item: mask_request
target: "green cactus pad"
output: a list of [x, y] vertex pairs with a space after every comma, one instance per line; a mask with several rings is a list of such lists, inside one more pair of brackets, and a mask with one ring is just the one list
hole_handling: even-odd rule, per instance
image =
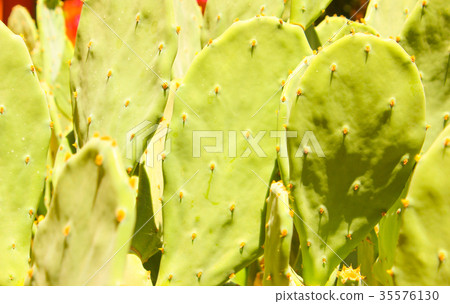
[[133, 237], [131, 248], [141, 259], [144, 263], [162, 247], [161, 234], [161, 228], [158, 222], [158, 219], [161, 215], [160, 208], [156, 209], [152, 201], [150, 178], [145, 162], [139, 166], [139, 179], [138, 194], [136, 202], [137, 217], [135, 227], [135, 233]]
[[178, 82], [174, 81], [170, 84], [175, 89], [170, 91], [166, 107], [164, 113], [164, 119], [159, 125], [140, 161], [138, 195], [136, 207], [137, 211], [136, 225], [132, 245], [132, 249], [141, 259], [144, 263], [158, 251], [162, 246], [162, 214], [161, 210], [164, 187], [164, 181], [162, 169], [162, 159], [165, 154], [165, 140], [167, 135], [169, 123], [172, 119], [174, 99], [175, 99]]
[[61, 139], [60, 144], [56, 153], [52, 167], [52, 183], [53, 187], [56, 186], [57, 181], [61, 173], [63, 168], [69, 159], [74, 155], [76, 151], [75, 149], [70, 143], [69, 135]]
[[65, 24], [62, 6], [58, 5], [52, 8], [47, 7], [44, 0], [38, 0], [36, 10], [40, 42], [41, 44], [43, 77], [41, 78], [51, 84], [55, 81], [60, 70], [62, 57], [64, 52], [65, 44]]
[[74, 123], [79, 146], [82, 147], [95, 132], [110, 136], [116, 139], [127, 169], [134, 167], [141, 156], [148, 140], [152, 135], [152, 127], [157, 125], [162, 115], [170, 88], [169, 85], [172, 66], [177, 50], [177, 36], [173, 8], [173, 1], [141, 0], [130, 3], [120, 0], [86, 0], [82, 10], [75, 49], [75, 54], [71, 69], [71, 77], [74, 107]]
[[[450, 86], [448, 81], [449, 41], [450, 32], [446, 25], [450, 17], [450, 11], [445, 1], [435, 0], [431, 1], [418, 1], [404, 25], [400, 37], [396, 38], [408, 53], [414, 56], [415, 61], [421, 73], [427, 98], [426, 112], [427, 134], [423, 150], [426, 151], [447, 124], [450, 107]], [[395, 246], [398, 240], [398, 233], [401, 221], [401, 213], [396, 213], [402, 205], [400, 200], [387, 214], [386, 218], [380, 222], [380, 256], [374, 266], [374, 270], [378, 280], [383, 284], [392, 285], [393, 281], [389, 273], [394, 262]], [[405, 198], [407, 189], [406, 189], [400, 198]]]
[[333, 0], [292, 0], [291, 9], [291, 13], [290, 22], [294, 24], [300, 25], [303, 29], [307, 29], [309, 26], [313, 24], [316, 19], [320, 16], [332, 1]]
[[316, 27], [316, 31], [322, 44], [327, 44], [327, 42], [331, 39], [346, 25], [349, 20], [343, 16], [337, 17], [339, 16], [326, 16], [324, 20], [319, 24]]
[[125, 271], [123, 277], [121, 281], [121, 286], [152, 286], [152, 280], [151, 282], [150, 272], [145, 270], [140, 259], [136, 255], [132, 254], [128, 254], [126, 260], [126, 264]]
[[[172, 119], [167, 141], [171, 148], [163, 163], [165, 185], [163, 201], [163, 211], [164, 251], [157, 285], [217, 285], [223, 283], [261, 254], [264, 235], [264, 204], [276, 157], [276, 138], [271, 137], [270, 130], [276, 130], [277, 118], [282, 86], [289, 73], [303, 57], [312, 54], [303, 32], [299, 27], [280, 22], [276, 17], [257, 17], [247, 21], [237, 22], [221, 36], [202, 51], [195, 59], [177, 92]], [[223, 136], [224, 145], [221, 153], [209, 153], [204, 150], [205, 146], [215, 145], [215, 138], [204, 138], [212, 135]], [[257, 154], [249, 144], [258, 134], [263, 136], [259, 144], [265, 155]], [[224, 61], [233, 62], [233, 65], [223, 65]], [[203, 136], [198, 145], [194, 141]], [[189, 263], [179, 263], [180, 259]]]
[[423, 149], [425, 152], [442, 131], [449, 124], [450, 118], [450, 28], [448, 25], [450, 21], [450, 7], [448, 1], [444, 0], [427, 0], [424, 7], [422, 1], [418, 2], [416, 7], [409, 17], [401, 34], [400, 44], [410, 55], [414, 56], [417, 65], [421, 73], [425, 90], [427, 100], [426, 111], [427, 134]]
[[290, 17], [291, 3], [292, 0], [284, 0], [284, 9], [283, 11], [282, 18], [285, 22], [289, 22]]
[[38, 34], [35, 22], [26, 8], [20, 5], [14, 6], [8, 19], [8, 27], [16, 34], [22, 36], [28, 48], [30, 53], [35, 47], [38, 39]]
[[290, 271], [289, 262], [293, 229], [293, 220], [290, 212], [289, 203], [289, 195], [285, 187], [282, 182], [276, 182], [271, 185], [270, 192], [267, 202], [266, 229], [266, 234], [264, 248], [264, 259], [265, 263], [264, 272], [263, 284], [269, 286], [289, 286], [292, 275]]
[[[279, 131], [283, 134], [288, 135], [286, 132], [286, 128], [288, 123], [288, 119], [293, 106], [298, 98], [304, 93], [300, 87], [301, 79], [308, 68], [311, 60], [316, 56], [314, 54], [303, 59], [301, 62], [293, 71], [289, 76], [283, 89], [282, 96], [285, 100], [280, 108], [278, 126]], [[287, 147], [285, 139], [283, 137], [284, 141], [279, 140], [278, 144], [280, 147], [280, 152], [278, 156], [278, 167], [280, 171], [280, 176], [284, 183], [284, 184], [288, 185], [290, 181], [289, 174], [289, 163]]]
[[449, 243], [450, 231], [448, 224], [450, 220], [450, 182], [448, 175], [450, 168], [450, 125], [440, 135], [420, 160], [412, 178], [405, 204], [402, 208], [403, 218], [401, 223], [399, 239], [392, 270], [395, 285], [415, 285], [426, 286], [439, 285], [448, 286], [450, 282], [450, 266], [449, 261], [450, 247]]
[[177, 55], [173, 64], [173, 77], [176, 79], [182, 78], [187, 71], [194, 57], [201, 49], [201, 31], [203, 23], [203, 17], [201, 11], [201, 9], [195, 0], [174, 0], [174, 6], [175, 20], [177, 25], [178, 41], [178, 50]]
[[375, 29], [365, 24], [349, 20], [342, 16], [340, 17], [327, 17], [317, 26], [317, 32], [320, 40], [323, 46], [325, 47], [343, 37], [350, 34], [361, 33], [377, 35], [378, 33]]
[[205, 11], [204, 29], [202, 35], [202, 41], [203, 45], [207, 44], [210, 39], [214, 39], [221, 35], [224, 31], [230, 27], [237, 19], [242, 21], [260, 15], [281, 17], [284, 9], [284, 5], [283, 0], [246, 0], [232, 1], [212, 0], [208, 0]]
[[[61, 57], [61, 63], [59, 72], [56, 79], [52, 84], [52, 91], [55, 96], [55, 102], [58, 108], [58, 112], [64, 116], [61, 120], [63, 119], [63, 125], [67, 125], [64, 121], [69, 121], [71, 126], [73, 118], [72, 115], [72, 105], [70, 85], [70, 66], [74, 51], [71, 41], [66, 37], [63, 53]], [[67, 131], [63, 134], [66, 135]]]
[[61, 5], [54, 5], [43, 0], [37, 1], [37, 22], [38, 26], [39, 40], [32, 52], [32, 57], [37, 69], [39, 78], [47, 83], [49, 94], [54, 96], [58, 114], [63, 116], [61, 123], [66, 127], [68, 121], [72, 126], [72, 111], [69, 72], [70, 61], [73, 56], [73, 48], [72, 44], [66, 36], [65, 31], [65, 22], [63, 10]]
[[71, 121], [66, 118], [59, 110], [56, 104], [55, 99], [56, 99], [46, 82], [41, 82], [40, 84], [46, 95], [47, 102], [51, 120], [50, 125], [52, 130], [52, 134], [51, 139], [49, 150], [51, 160], [50, 165], [52, 166], [58, 149], [65, 136], [72, 131], [72, 125]]
[[423, 1], [413, 0], [371, 0], [367, 8], [365, 19], [365, 21], [379, 32], [381, 36], [386, 38], [390, 37], [395, 38], [399, 36], [405, 23], [408, 19], [417, 3]]
[[320, 52], [311, 62], [309, 68], [305, 71], [298, 87], [302, 91], [302, 95], [286, 96], [288, 102], [294, 103], [289, 118], [287, 131], [297, 131], [297, 137], [288, 137], [290, 181], [293, 185], [294, 209], [301, 218], [293, 217], [301, 240], [303, 266], [303, 277], [307, 286], [324, 284], [334, 269], [359, 243], [370, 231], [399, 196], [411, 172], [414, 163], [413, 158], [419, 152], [425, 136], [425, 98], [418, 71], [408, 55], [393, 40], [384, 40], [371, 35], [355, 34], [340, 39]]
[[371, 35], [377, 35], [378, 33], [376, 30], [369, 26], [368, 25], [356, 22], [349, 21], [346, 25], [341, 28], [329, 41], [329, 43], [332, 43], [348, 35], [351, 35], [357, 33], [361, 33]]
[[47, 150], [49, 145], [51, 131], [50, 126], [50, 119], [44, 93], [40, 86], [26, 46], [22, 38], [14, 34], [0, 21], [0, 43], [1, 47], [0, 58], [0, 137], [2, 141], [0, 148], [0, 229], [2, 233], [0, 240], [0, 285], [23, 285], [28, 267], [32, 225], [43, 190], [46, 171]]
[[370, 233], [361, 241], [357, 248], [357, 260], [358, 264], [354, 266], [360, 267], [361, 275], [365, 277], [364, 281], [367, 285], [372, 286], [376, 286], [377, 282], [373, 273], [374, 264], [377, 256], [378, 256], [378, 238], [376, 233], [373, 228]]
[[58, 179], [48, 214], [40, 224], [34, 241], [33, 250], [34, 264], [31, 285], [119, 285], [125, 268], [125, 263], [135, 222], [135, 194], [129, 183], [128, 177], [122, 165], [117, 146], [115, 142], [106, 138], [102, 139], [93, 138], [85, 147], [67, 161]]
[[393, 281], [392, 277], [390, 274], [394, 261], [395, 253], [398, 241], [400, 227], [402, 219], [402, 202], [406, 197], [410, 183], [410, 179], [398, 199], [385, 215], [380, 221], [378, 227], [378, 247], [379, 249], [378, 256], [373, 266], [373, 274], [377, 281], [386, 286], [393, 286]]

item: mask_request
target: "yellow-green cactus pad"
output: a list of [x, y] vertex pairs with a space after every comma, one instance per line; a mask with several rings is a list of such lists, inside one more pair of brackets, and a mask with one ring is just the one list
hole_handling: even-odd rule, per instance
[[394, 41], [381, 39], [372, 35], [356, 34], [341, 38], [323, 50], [311, 60], [298, 85], [301, 94], [286, 95], [286, 103], [292, 104], [287, 130], [297, 132], [297, 137], [288, 137], [289, 170], [290, 180], [293, 186], [292, 193], [295, 200], [294, 209], [300, 217], [293, 217], [299, 231], [303, 263], [303, 277], [307, 286], [325, 284], [331, 273], [370, 231], [399, 196], [413, 168], [414, 156], [420, 151], [425, 135], [425, 98], [418, 70], [408, 54]]
[[[223, 283], [261, 254], [264, 236], [264, 204], [277, 154], [277, 140], [271, 132], [276, 130], [282, 87], [291, 71], [303, 57], [311, 54], [305, 35], [299, 27], [287, 24], [274, 17], [256, 17], [247, 21], [236, 22], [221, 36], [212, 42], [197, 56], [176, 93], [174, 111], [166, 144], [170, 143], [170, 152], [166, 155], [163, 165], [165, 187], [162, 201], [164, 245], [157, 285], [215, 285]], [[219, 148], [213, 152], [207, 146], [214, 146], [217, 142]], [[260, 149], [254, 152], [255, 140], [259, 142]], [[190, 263], [180, 263], [181, 259]]]
[[51, 132], [50, 125], [50, 119], [44, 92], [41, 88], [26, 45], [21, 37], [10, 31], [4, 24], [0, 22], [0, 129], [0, 137], [2, 142], [0, 146], [0, 229], [1, 233], [0, 240], [0, 285], [22, 285], [27, 272], [33, 223], [44, 187], [46, 171], [47, 150], [49, 146]]
[[83, 6], [77, 36], [74, 59], [71, 68], [71, 81], [74, 112], [74, 125], [80, 148], [97, 132], [114, 138], [118, 144], [127, 169], [134, 168], [142, 155], [147, 142], [153, 135], [152, 128], [158, 124], [162, 116], [169, 92], [174, 89], [169, 87], [172, 67], [178, 47], [176, 26], [174, 16], [173, 1], [143, 0], [128, 2], [121, 0], [85, 0]]
[[394, 260], [394, 266], [391, 271], [395, 285], [415, 285], [426, 286], [439, 285], [448, 286], [450, 282], [450, 266], [449, 262], [450, 246], [449, 242], [450, 236], [450, 230], [448, 224], [450, 220], [450, 182], [448, 173], [450, 169], [450, 125], [439, 136], [420, 160], [414, 173], [407, 196], [402, 207], [403, 218], [401, 223], [399, 239]]
[[123, 167], [116, 142], [107, 138], [93, 138], [85, 147], [67, 161], [58, 178], [49, 211], [44, 221], [40, 222], [33, 246], [33, 257], [34, 263], [31, 281], [31, 285], [120, 285], [125, 268], [126, 257], [131, 243], [131, 238], [135, 222], [135, 193], [129, 183], [129, 179]]

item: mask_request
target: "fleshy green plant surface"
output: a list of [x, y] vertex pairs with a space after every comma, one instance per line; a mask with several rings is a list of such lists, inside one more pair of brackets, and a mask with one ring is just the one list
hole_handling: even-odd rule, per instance
[[306, 285], [324, 284], [334, 269], [370, 231], [399, 196], [412, 170], [413, 161], [408, 160], [419, 152], [424, 138], [425, 98], [418, 71], [411, 59], [394, 41], [384, 40], [371, 35], [357, 34], [340, 39], [319, 53], [311, 62], [300, 81], [298, 88], [302, 93], [285, 97], [292, 105], [287, 130], [297, 132], [297, 137], [288, 138], [290, 180], [293, 185], [294, 209], [301, 218], [294, 218], [300, 236], [303, 264], [303, 276]]
[[125, 269], [126, 258], [135, 221], [135, 194], [129, 183], [129, 179], [124, 170], [117, 145], [114, 141], [107, 138], [93, 138], [86, 146], [68, 160], [58, 178], [49, 211], [44, 221], [40, 223], [33, 245], [33, 256], [34, 264], [30, 284], [35, 285], [119, 285]]
[[408, 191], [410, 181], [408, 181], [399, 198], [380, 221], [379, 223], [378, 242], [378, 246], [379, 250], [377, 259], [373, 265], [373, 272], [374, 276], [379, 283], [383, 285], [391, 286], [394, 284], [391, 273], [392, 266], [393, 266], [396, 248], [398, 241], [400, 227], [402, 220], [402, 211], [403, 203], [406, 203], [405, 198]]
[[129, 3], [121, 0], [85, 0], [77, 35], [74, 58], [71, 68], [71, 80], [74, 108], [74, 124], [79, 146], [83, 147], [95, 132], [110, 136], [116, 140], [120, 149], [126, 168], [132, 170], [142, 155], [145, 145], [152, 135], [152, 127], [157, 125], [162, 115], [170, 88], [169, 88], [172, 66], [178, 47], [173, 5], [173, 1], [162, 1], [156, 0], [146, 1], [140, 0]]
[[196, 0], [174, 0], [174, 11], [176, 26], [176, 30], [178, 34], [178, 50], [177, 55], [173, 64], [173, 77], [176, 79], [182, 78], [187, 71], [195, 55], [201, 50], [201, 32], [203, 24], [203, 18], [200, 7], [197, 4]]
[[284, 5], [283, 0], [248, 0], [232, 1], [212, 0], [208, 0], [205, 11], [205, 18], [202, 36], [202, 41], [203, 45], [207, 44], [210, 39], [214, 39], [219, 36], [237, 20], [247, 20], [256, 16], [272, 16], [281, 17], [284, 9]]
[[[238, 285], [273, 286], [450, 285], [448, 230], [443, 223], [448, 222], [448, 151], [450, 147], [450, 87], [448, 79], [450, 63], [450, 7], [447, 0], [373, 0], [369, 1], [295, 0], [166, 0], [81, 0], [82, 11], [75, 49], [67, 37], [62, 0], [37, 0], [36, 23], [24, 7], [15, 6], [8, 23], [12, 32], [0, 22], [0, 231], [0, 285], [123, 285], [128, 286], [175, 285]], [[367, 5], [366, 17], [355, 21], [342, 17], [323, 15], [337, 9], [360, 16]]]
[[[163, 163], [164, 181], [163, 214], [164, 251], [157, 285], [214, 285], [223, 283], [261, 254], [264, 236], [264, 205], [267, 186], [270, 182], [276, 157], [276, 138], [270, 137], [267, 127], [272, 125], [275, 131], [282, 86], [289, 73], [304, 56], [312, 54], [301, 28], [284, 23], [273, 17], [257, 17], [247, 21], [237, 22], [221, 36], [210, 44], [196, 57], [178, 91], [167, 141], [172, 146]], [[258, 141], [262, 151], [252, 151]], [[233, 65], [224, 65], [219, 62], [232, 60]], [[189, 260], [189, 264], [178, 263], [181, 260]], [[220, 150], [213, 150], [217, 144]]]
[[430, 0], [428, 1], [418, 1], [417, 5], [406, 22], [401, 34], [400, 44], [414, 59], [421, 73], [427, 100], [426, 114], [427, 132], [426, 140], [423, 149], [425, 152], [442, 131], [448, 124], [450, 119], [450, 52], [450, 28], [448, 25], [450, 21], [450, 7], [447, 0]]
[[135, 231], [132, 242], [132, 250], [140, 257], [143, 262], [146, 262], [152, 256], [162, 247], [161, 234], [161, 225], [159, 219], [160, 215], [154, 213], [156, 212], [160, 213], [160, 208], [155, 204], [153, 204], [151, 191], [150, 178], [151, 178], [145, 161], [139, 166], [139, 177], [138, 194], [136, 202], [137, 218], [136, 220]]
[[360, 273], [364, 278], [364, 282], [370, 286], [374, 286], [378, 285], [378, 284], [373, 273], [374, 264], [377, 256], [378, 256], [378, 237], [374, 228], [370, 233], [361, 241], [357, 248], [357, 264], [360, 269]]
[[288, 22], [290, 18], [291, 5], [291, 1], [293, 0], [284, 0], [284, 10], [282, 15], [282, 19], [286, 22]]
[[73, 47], [66, 35], [62, 7], [57, 0], [56, 4], [48, 1], [38, 0], [36, 8], [39, 39], [31, 53], [33, 61], [36, 67], [40, 81], [45, 82], [44, 86], [49, 95], [51, 95], [56, 105], [55, 112], [59, 118], [51, 117], [54, 122], [58, 120], [61, 125], [61, 132], [57, 134], [61, 138], [68, 134], [72, 129], [72, 111], [70, 86], [69, 77], [69, 69], [70, 61], [73, 56]]
[[64, 17], [62, 7], [59, 5], [52, 7], [47, 6], [44, 0], [39, 0], [36, 8], [39, 37], [41, 45], [42, 59], [42, 70], [43, 68], [42, 78], [46, 80], [51, 85], [56, 79], [60, 70], [65, 46], [65, 34]]
[[338, 17], [337, 16], [331, 17], [327, 16], [316, 28], [317, 33], [320, 40], [322, 44], [322, 46], [326, 46], [347, 35], [358, 33], [361, 33], [377, 35], [378, 33], [375, 29], [365, 24], [349, 20], [342, 16]]
[[450, 220], [450, 181], [447, 176], [450, 169], [450, 125], [439, 136], [420, 160], [411, 181], [407, 197], [402, 208], [403, 218], [401, 224], [398, 245], [395, 253], [394, 266], [391, 273], [396, 285], [450, 285], [450, 266], [448, 262], [450, 250], [449, 240], [450, 236], [450, 230], [447, 224]]
[[152, 286], [152, 282], [150, 276], [150, 272], [145, 269], [142, 264], [141, 260], [136, 255], [132, 254], [128, 254], [126, 260], [126, 264], [125, 271], [123, 277], [121, 281], [121, 286]]
[[342, 16], [335, 16], [329, 17], [331, 16], [326, 16], [323, 21], [319, 23], [316, 27], [316, 31], [320, 40], [322, 44], [325, 44], [331, 39], [347, 24], [349, 20], [346, 18]]
[[365, 18], [365, 21], [379, 32], [382, 37], [386, 38], [391, 37], [395, 38], [399, 36], [403, 28], [405, 23], [411, 15], [411, 13], [417, 3], [423, 1], [413, 0], [371, 0], [367, 7]]
[[43, 192], [46, 169], [47, 152], [50, 139], [50, 119], [44, 92], [41, 88], [26, 45], [21, 37], [11, 31], [0, 21], [0, 44], [2, 48], [0, 54], [0, 135], [2, 142], [0, 149], [0, 227], [2, 233], [0, 239], [0, 285], [22, 285], [29, 267], [28, 262], [30, 252], [31, 230], [40, 199]]
[[267, 200], [266, 225], [265, 224], [266, 232], [264, 248], [264, 260], [265, 258], [263, 284], [270, 286], [289, 286], [292, 275], [290, 271], [289, 262], [293, 232], [293, 215], [289, 207], [289, 194], [282, 182], [275, 182], [271, 184], [269, 196]]
[[[170, 86], [176, 89], [170, 91], [163, 118], [149, 144], [140, 161], [138, 195], [136, 204], [137, 214], [136, 225], [132, 245], [132, 249], [141, 259], [145, 264], [156, 252], [162, 248], [162, 201], [164, 189], [164, 179], [162, 169], [162, 163], [163, 159], [167, 153], [165, 150], [166, 146], [170, 152], [170, 143], [166, 144], [165, 140], [169, 131], [168, 126], [172, 118], [174, 101], [176, 95], [176, 91], [180, 84], [178, 81], [173, 81]], [[157, 277], [157, 272], [152, 275]]]
[[376, 30], [369, 26], [364, 24], [350, 21], [348, 23], [341, 28], [340, 29], [333, 37], [327, 42], [332, 43], [348, 35], [353, 35], [356, 33], [361, 33], [365, 34], [374, 35], [376, 36], [378, 34]]
[[292, 0], [291, 5], [291, 11], [290, 22], [299, 25], [304, 29], [306, 29], [313, 24], [316, 19], [323, 13], [326, 8], [331, 2], [333, 0]]

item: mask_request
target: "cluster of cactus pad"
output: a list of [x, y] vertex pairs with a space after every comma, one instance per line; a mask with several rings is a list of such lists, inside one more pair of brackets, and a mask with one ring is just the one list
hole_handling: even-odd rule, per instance
[[450, 285], [450, 229], [444, 224], [450, 220], [450, 125], [450, 82], [448, 78], [450, 58], [450, 7], [446, 0], [371, 0], [364, 20], [323, 15], [331, 0], [276, 0], [208, 1], [203, 14], [196, 0], [84, 0], [75, 46], [66, 38], [62, 3], [57, 0], [38, 0], [36, 23], [23, 7], [14, 8], [7, 26], [0, 22], [0, 258], [0, 285], [274, 285], [278, 286], [347, 285]]

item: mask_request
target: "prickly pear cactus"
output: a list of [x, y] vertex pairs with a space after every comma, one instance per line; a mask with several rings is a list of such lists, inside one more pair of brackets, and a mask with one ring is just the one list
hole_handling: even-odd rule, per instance
[[134, 207], [135, 195], [121, 162], [117, 145], [114, 141], [107, 138], [93, 138], [85, 147], [67, 161], [58, 179], [49, 211], [44, 221], [40, 223], [33, 245], [33, 255], [34, 265], [31, 273], [31, 285], [119, 285], [125, 268], [125, 263], [135, 222], [135, 212]]
[[365, 24], [360, 23], [351, 21], [348, 21], [346, 25], [341, 28], [333, 37], [328, 40], [328, 43], [332, 43], [348, 35], [353, 35], [356, 33], [361, 33], [371, 35], [378, 35], [377, 31], [371, 27]]
[[293, 104], [286, 130], [297, 132], [297, 137], [288, 137], [289, 171], [295, 201], [294, 209], [299, 216], [293, 217], [300, 236], [303, 264], [303, 276], [306, 285], [324, 284], [334, 269], [359, 243], [370, 231], [399, 196], [411, 172], [414, 162], [410, 160], [419, 152], [425, 136], [425, 98], [418, 70], [408, 54], [392, 40], [384, 40], [371, 35], [355, 34], [340, 39], [320, 52], [311, 62], [300, 81], [298, 88], [300, 94], [285, 96], [287, 103]]
[[128, 170], [134, 167], [137, 159], [139, 160], [147, 143], [152, 134], [152, 127], [157, 125], [162, 115], [169, 91], [170, 76], [177, 49], [177, 29], [174, 18], [173, 1], [141, 0], [130, 3], [119, 0], [86, 0], [83, 7], [78, 31], [74, 58], [71, 69], [74, 110], [74, 123], [79, 146], [82, 147], [95, 132], [113, 137], [117, 142]]
[[410, 54], [414, 56], [417, 65], [421, 73], [427, 99], [426, 117], [427, 129], [427, 135], [423, 149], [425, 152], [442, 131], [448, 124], [450, 119], [450, 27], [448, 25], [450, 21], [450, 7], [448, 1], [444, 0], [430, 0], [426, 1], [419, 1], [406, 22], [401, 34], [400, 45]]
[[[312, 54], [303, 32], [299, 27], [287, 24], [274, 17], [257, 17], [247, 21], [237, 22], [221, 36], [206, 47], [195, 59], [177, 92], [173, 115], [167, 140], [171, 148], [164, 161], [163, 168], [165, 183], [163, 201], [163, 227], [164, 239], [162, 261], [157, 285], [214, 285], [223, 283], [256, 258], [262, 253], [265, 216], [263, 212], [267, 189], [270, 182], [277, 151], [275, 138], [271, 138], [267, 128], [272, 124], [275, 131], [282, 87], [289, 73], [304, 56]], [[226, 61], [235, 62], [232, 66], [220, 64]], [[180, 264], [179, 260], [188, 260], [190, 264]]]
[[28, 48], [29, 52], [33, 51], [35, 47], [38, 40], [38, 35], [36, 25], [34, 21], [26, 8], [20, 5], [14, 6], [8, 19], [8, 27], [16, 34], [22, 36]]
[[386, 286], [392, 286], [393, 284], [392, 271], [391, 271], [394, 261], [395, 254], [402, 218], [402, 211], [403, 204], [407, 204], [405, 199], [409, 189], [410, 180], [408, 180], [407, 184], [398, 199], [390, 209], [386, 213], [380, 221], [378, 227], [378, 246], [379, 250], [377, 259], [373, 265], [373, 274], [377, 281]]
[[65, 34], [64, 17], [62, 7], [58, 5], [48, 7], [45, 0], [38, 0], [36, 10], [40, 42], [41, 42], [42, 64], [43, 74], [42, 78], [46, 80], [51, 85], [56, 79], [60, 70], [61, 64], [61, 59], [63, 55], [65, 44]]
[[[61, 122], [65, 127], [72, 124], [72, 113], [71, 96], [69, 78], [69, 69], [70, 61], [73, 56], [73, 47], [65, 33], [65, 23], [62, 5], [59, 1], [51, 1], [39, 0], [36, 7], [39, 38], [38, 43], [32, 53], [32, 59], [36, 66], [40, 80], [45, 82], [49, 88], [48, 93], [54, 97], [58, 113], [61, 117]], [[64, 132], [64, 136], [69, 132]]]
[[321, 15], [331, 2], [333, 0], [292, 0], [290, 22], [294, 24], [300, 25], [303, 29], [307, 29], [311, 25], [312, 25], [317, 18]]
[[40, 84], [45, 93], [46, 97], [51, 120], [50, 125], [52, 133], [49, 150], [50, 162], [49, 164], [51, 168], [52, 166], [59, 147], [65, 136], [70, 132], [72, 128], [72, 124], [59, 110], [56, 104], [55, 99], [56, 99], [52, 91], [47, 83], [42, 81]]
[[287, 133], [286, 134], [287, 121], [293, 106], [296, 102], [297, 98], [288, 98], [285, 96], [301, 96], [302, 90], [299, 86], [302, 78], [309, 66], [310, 62], [315, 56], [311, 55], [302, 60], [300, 64], [295, 68], [288, 78], [282, 92], [282, 98], [283, 102], [280, 108], [278, 124], [277, 124], [279, 132], [281, 132], [282, 136], [277, 144], [281, 148], [277, 158], [277, 162], [281, 178], [284, 182], [284, 184], [289, 185], [290, 181], [289, 177], [290, 175], [289, 161], [286, 141]]
[[0, 148], [0, 229], [2, 233], [0, 239], [0, 285], [22, 285], [28, 268], [32, 225], [43, 190], [46, 168], [47, 151], [50, 139], [50, 119], [44, 93], [40, 86], [36, 73], [26, 46], [22, 38], [14, 34], [0, 21], [0, 43], [2, 47], [0, 53], [0, 137], [2, 141]]
[[378, 256], [378, 238], [374, 228], [360, 243], [357, 248], [357, 260], [361, 275], [365, 277], [364, 280], [365, 283], [370, 286], [374, 286], [378, 285], [378, 284], [373, 273], [374, 264], [377, 256]]
[[194, 57], [201, 49], [201, 31], [203, 24], [203, 17], [201, 11], [201, 9], [195, 0], [174, 0], [174, 5], [175, 21], [177, 25], [176, 30], [178, 34], [178, 50], [177, 55], [173, 64], [173, 77], [176, 79], [182, 78], [187, 71]]
[[[66, 36], [65, 41], [64, 50], [62, 55], [60, 59], [61, 61], [60, 69], [56, 79], [52, 84], [52, 92], [55, 96], [55, 100], [59, 113], [62, 118], [60, 118], [63, 129], [71, 131], [73, 128], [72, 103], [70, 85], [70, 68], [71, 62], [74, 52], [73, 46], [70, 40]], [[64, 131], [64, 135], [68, 135], [68, 131]], [[66, 127], [70, 124], [70, 128]]]
[[[444, 1], [433, 0], [435, 1], [419, 1], [406, 22], [399, 40], [401, 45], [411, 54], [413, 54], [423, 79], [424, 87], [427, 98], [426, 111], [427, 132], [426, 140], [422, 149], [426, 151], [444, 128], [447, 124], [450, 107], [450, 86], [447, 80], [449, 51], [448, 50], [450, 33], [445, 25], [450, 18], [450, 10]], [[380, 223], [379, 241], [380, 245], [380, 255], [374, 266], [374, 271], [377, 278], [383, 285], [394, 285], [392, 266], [393, 266], [402, 218], [404, 204], [407, 204], [406, 195], [409, 187], [406, 187], [399, 200], [389, 211]]]
[[322, 46], [326, 46], [347, 35], [358, 33], [361, 33], [377, 35], [378, 33], [375, 29], [365, 24], [349, 20], [342, 16], [339, 17], [335, 16], [332, 17], [326, 16], [324, 20], [316, 27], [317, 34], [322, 44]]
[[160, 123], [144, 153], [140, 160], [138, 196], [136, 205], [137, 213], [135, 232], [132, 243], [132, 250], [140, 257], [143, 262], [147, 262], [155, 253], [162, 248], [162, 200], [164, 189], [164, 179], [162, 169], [162, 163], [164, 156], [168, 154], [165, 150], [166, 146], [170, 152], [170, 143], [165, 143], [166, 136], [169, 131], [169, 123], [172, 119], [174, 99], [175, 99], [177, 88], [180, 85], [178, 81], [173, 81], [170, 86], [175, 89], [170, 91], [164, 114], [164, 118]]
[[52, 181], [52, 185], [55, 186], [65, 164], [76, 152], [76, 148], [71, 144], [71, 137], [73, 136], [73, 132], [61, 139], [60, 144], [57, 150], [51, 169]]
[[450, 126], [447, 126], [420, 160], [411, 181], [407, 197], [402, 208], [403, 218], [401, 225], [398, 245], [395, 253], [394, 264], [391, 272], [395, 285], [419, 285], [423, 286], [438, 285], [450, 285], [450, 267], [449, 260], [450, 248], [448, 240], [450, 239], [450, 229], [445, 223], [450, 222], [450, 183], [448, 177], [448, 173], [450, 169]]
[[153, 204], [149, 172], [148, 173], [145, 161], [139, 168], [139, 179], [138, 194], [136, 202], [137, 217], [135, 227], [135, 233], [133, 237], [131, 248], [140, 258], [142, 262], [146, 262], [152, 256], [162, 247], [161, 234], [161, 226], [158, 220], [161, 216], [160, 207], [155, 204]]
[[266, 228], [266, 232], [264, 248], [264, 260], [265, 258], [263, 284], [270, 286], [289, 286], [292, 275], [290, 271], [289, 262], [293, 229], [293, 221], [289, 205], [289, 195], [285, 187], [282, 182], [273, 182], [270, 188], [270, 193], [267, 202]]
[[290, 16], [291, 4], [291, 0], [283, 0], [284, 4], [284, 8], [282, 16], [282, 18], [285, 22], [289, 22]]
[[284, 9], [284, 5], [283, 0], [248, 0], [232, 1], [212, 0], [208, 0], [205, 12], [205, 17], [202, 36], [202, 43], [203, 45], [207, 44], [209, 40], [217, 38], [237, 20], [246, 20], [256, 16], [270, 16], [281, 17]]
[[125, 271], [123, 277], [121, 281], [121, 286], [152, 286], [152, 280], [151, 282], [150, 272], [145, 270], [140, 259], [136, 255], [132, 254], [128, 254], [126, 260], [126, 264]]
[[320, 40], [322, 44], [327, 44], [327, 42], [331, 39], [347, 24], [349, 20], [343, 16], [335, 16], [329, 17], [331, 16], [326, 16], [324, 20], [316, 26], [316, 31]]
[[423, 1], [413, 0], [371, 0], [367, 7], [365, 18], [364, 18], [367, 23], [378, 31], [382, 37], [386, 38], [390, 37], [395, 38], [399, 36], [405, 23], [408, 19], [417, 3]]

